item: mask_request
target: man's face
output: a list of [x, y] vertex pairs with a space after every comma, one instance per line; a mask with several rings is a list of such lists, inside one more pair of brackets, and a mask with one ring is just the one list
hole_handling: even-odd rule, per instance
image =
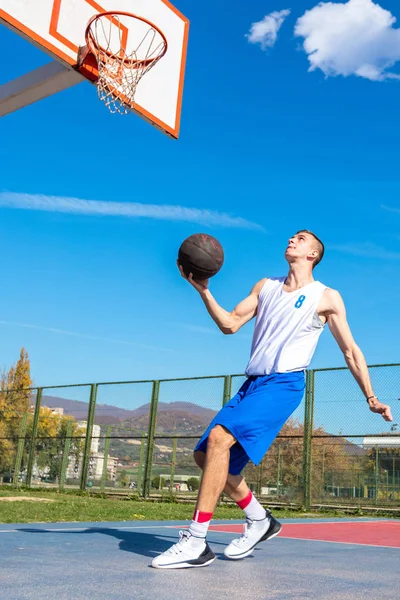
[[285, 253], [285, 257], [289, 263], [303, 259], [306, 260], [315, 259], [317, 255], [315, 245], [315, 240], [310, 234], [301, 232], [296, 234], [289, 239], [287, 247]]

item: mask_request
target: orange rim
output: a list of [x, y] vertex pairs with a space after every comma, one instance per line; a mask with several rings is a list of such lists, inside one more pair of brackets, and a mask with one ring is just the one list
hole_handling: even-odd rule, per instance
[[148, 66], [157, 61], [164, 56], [168, 48], [168, 42], [163, 32], [152, 22], [144, 18], [129, 12], [112, 11], [95, 14], [88, 22], [85, 34], [86, 44], [91, 53], [97, 57], [101, 52], [109, 57], [113, 57], [113, 53], [98, 44], [95, 39], [91, 29], [93, 23], [103, 17], [107, 17], [112, 21], [113, 17], [123, 16], [130, 17], [145, 23], [155, 30], [161, 37], [164, 43], [163, 51], [155, 57], [142, 60], [132, 61], [132, 59], [126, 59], [122, 60], [123, 63], [128, 65], [132, 68], [138, 68]]

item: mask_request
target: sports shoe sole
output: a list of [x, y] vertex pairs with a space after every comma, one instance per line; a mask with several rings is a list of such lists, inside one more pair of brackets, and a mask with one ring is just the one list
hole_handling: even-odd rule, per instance
[[193, 568], [198, 568], [205, 567], [211, 564], [216, 558], [215, 555], [214, 557], [208, 560], [207, 562], [199, 564], [194, 564], [190, 561], [179, 563], [154, 566], [153, 568], [162, 569], [172, 569]]
[[[278, 520], [273, 519], [272, 525], [262, 537], [250, 548], [244, 552], [239, 555], [228, 555], [224, 553], [225, 557], [231, 560], [240, 560], [250, 555], [257, 544], [261, 543], [260, 542], [269, 540], [279, 535], [279, 534], [282, 529], [282, 525]], [[270, 533], [271, 529], [275, 530]]]
[[195, 568], [204, 567], [209, 565], [216, 559], [215, 555], [207, 544], [205, 549], [199, 557], [191, 560], [183, 561], [175, 563], [167, 563], [159, 565], [155, 564], [151, 564], [152, 568], [165, 569]]

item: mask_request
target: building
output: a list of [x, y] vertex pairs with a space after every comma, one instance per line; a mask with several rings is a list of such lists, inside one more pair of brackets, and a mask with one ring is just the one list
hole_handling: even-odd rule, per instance
[[[99, 446], [101, 431], [101, 427], [98, 425], [94, 424], [92, 430], [91, 450], [89, 451], [92, 453], [98, 453], [99, 451]], [[85, 432], [86, 432], [87, 426], [87, 421], [77, 421], [77, 425], [79, 429], [81, 429]]]
[[[91, 480], [100, 480], [103, 474], [104, 460], [104, 453], [99, 452], [101, 429], [100, 425], [93, 425], [92, 432], [92, 436], [89, 461], [88, 478]], [[66, 474], [66, 478], [76, 480], [80, 478], [81, 474], [83, 459], [83, 453], [78, 457], [70, 456]], [[116, 479], [118, 460], [116, 457], [108, 456], [107, 465], [107, 481], [115, 481]], [[87, 421], [78, 421], [77, 424], [80, 429], [86, 431], [87, 425]]]

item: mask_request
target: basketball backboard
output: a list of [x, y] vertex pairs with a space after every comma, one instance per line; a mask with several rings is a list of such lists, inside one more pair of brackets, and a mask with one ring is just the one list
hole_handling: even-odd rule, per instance
[[[188, 20], [167, 0], [87, 0], [0, 0], [0, 22], [16, 32], [58, 61], [67, 69], [73, 70], [77, 67], [79, 49], [85, 45], [85, 32], [88, 21], [96, 14], [109, 11], [117, 11], [133, 13], [155, 24], [165, 35], [168, 45], [167, 51], [160, 61], [141, 80], [136, 92], [134, 105], [132, 110], [173, 138], [178, 138], [179, 129], [189, 24]], [[121, 16], [120, 20], [124, 38], [129, 42], [129, 36], [134, 37], [134, 21]], [[81, 81], [78, 74], [75, 83]]]

